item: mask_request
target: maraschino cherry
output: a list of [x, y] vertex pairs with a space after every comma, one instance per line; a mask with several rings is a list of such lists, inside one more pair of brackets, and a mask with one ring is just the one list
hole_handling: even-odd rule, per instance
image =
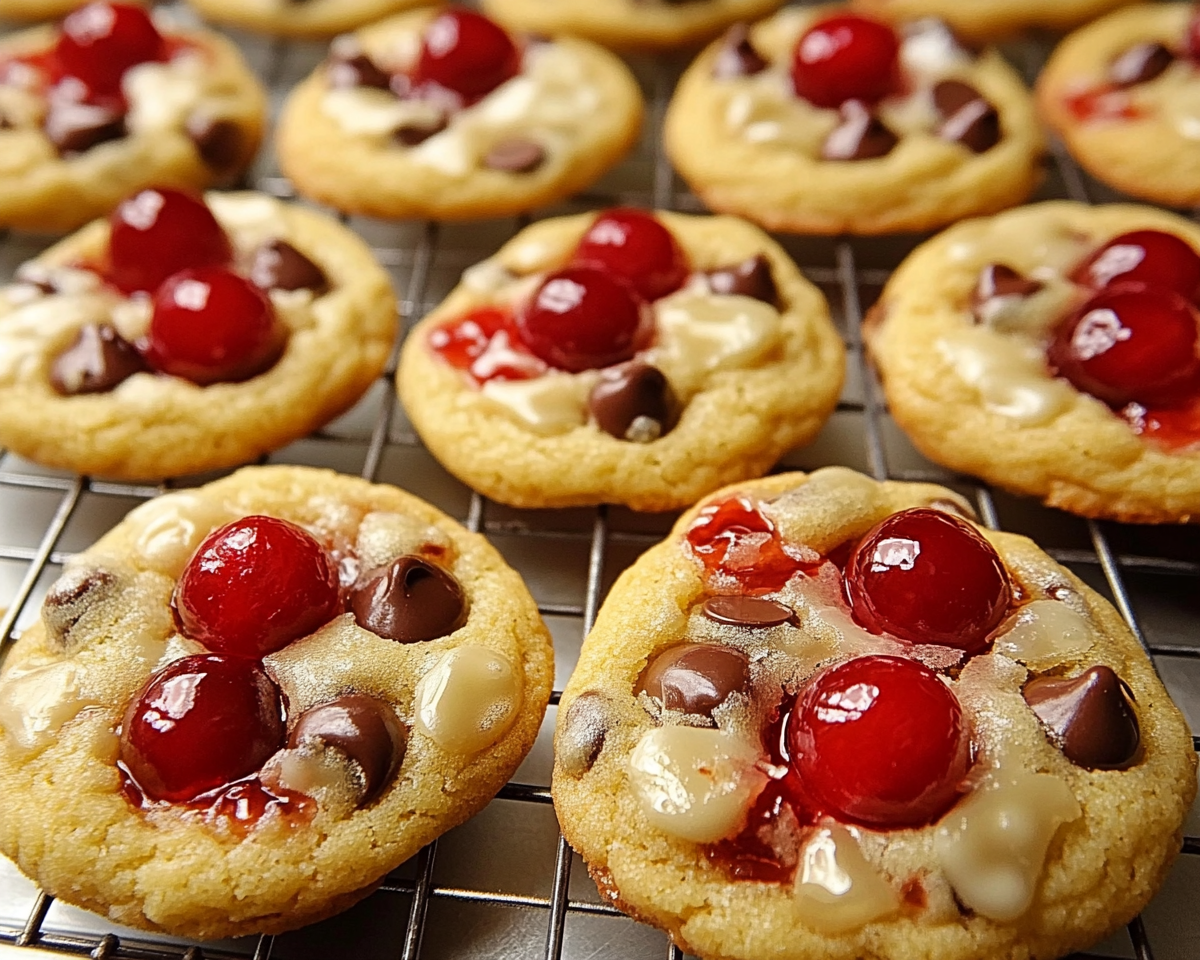
[[339, 580], [336, 568], [321, 545], [307, 531], [288, 521], [255, 514], [221, 527], [206, 538], [189, 561], [177, 585], [174, 602], [183, 632], [210, 650], [237, 657], [254, 658], [265, 656], [318, 629], [340, 612]]
[[805, 564], [784, 551], [782, 540], [774, 524], [759, 509], [755, 502], [745, 496], [735, 496], [721, 502], [704, 507], [689, 527], [686, 535], [689, 548], [701, 561], [709, 574], [735, 578], [742, 592], [752, 594], [780, 590]]
[[1102, 246], [1072, 272], [1074, 282], [1099, 290], [1117, 283], [1133, 281], [1167, 288], [1191, 300], [1200, 292], [1200, 258], [1190, 244], [1175, 235], [1155, 230], [1138, 230], [1119, 235]]
[[166, 60], [166, 44], [143, 7], [121, 3], [93, 2], [71, 13], [63, 21], [53, 56], [59, 75], [77, 78], [93, 96], [120, 94], [123, 72], [138, 63]]
[[420, 54], [409, 79], [415, 94], [436, 96], [438, 91], [448, 91], [466, 106], [473, 103], [519, 73], [521, 64], [520, 52], [507, 33], [493, 21], [482, 15], [466, 9], [450, 8], [439, 13], [425, 29]]
[[911, 643], [947, 645], [975, 655], [986, 648], [991, 632], [1003, 619], [1012, 601], [1012, 589], [1006, 569], [992, 546], [968, 523], [941, 511], [929, 509], [909, 509], [890, 516], [870, 530], [850, 556], [845, 573], [845, 589], [855, 621], [876, 634], [885, 632]]
[[1190, 19], [1187, 25], [1185, 33], [1185, 48], [1187, 56], [1194, 60], [1200, 60], [1200, 11], [1196, 11]]
[[678, 289], [687, 277], [688, 269], [684, 254], [669, 230], [650, 213], [631, 208], [616, 208], [601, 214], [583, 236], [573, 256], [573, 263], [594, 266], [606, 270], [630, 284], [648, 301], [653, 301]]
[[804, 34], [794, 48], [791, 75], [795, 93], [819, 107], [836, 108], [849, 99], [874, 103], [892, 93], [898, 85], [899, 40], [890, 26], [875, 20], [852, 14], [841, 14], [822, 19]]

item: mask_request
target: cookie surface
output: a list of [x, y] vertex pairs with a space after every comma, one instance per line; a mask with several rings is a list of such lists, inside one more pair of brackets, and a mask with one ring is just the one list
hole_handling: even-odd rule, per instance
[[[780, 476], [728, 488], [684, 514], [667, 540], [649, 551], [613, 585], [562, 699], [556, 736], [555, 803], [564, 834], [585, 860], [602, 893], [627, 913], [667, 930], [681, 949], [705, 958], [840, 958], [1058, 956], [1090, 944], [1129, 919], [1149, 900], [1179, 849], [1182, 823], [1195, 792], [1195, 755], [1186, 726], [1128, 628], [1108, 604], [1024, 537], [981, 531], [960, 518], [971, 509], [952, 492], [930, 485], [877, 483], [842, 467]], [[923, 576], [915, 617], [940, 607], [939, 593], [919, 552], [930, 540], [880, 539], [877, 525], [891, 517], [943, 526], [992, 557], [992, 573], [1010, 584], [988, 622], [1000, 624], [972, 654], [953, 646], [921, 644], [860, 626], [842, 591], [864, 539], [876, 560], [869, 576]], [[949, 777], [922, 778], [945, 735]], [[826, 697], [835, 679], [861, 670], [865, 680]], [[849, 738], [832, 754], [821, 749], [841, 734]], [[871, 734], [857, 743], [859, 723]], [[1045, 708], [1053, 694], [1060, 712]]]
[[[396, 378], [401, 400], [426, 445], [450, 471], [487, 496], [518, 506], [561, 506], [615, 502], [650, 511], [675, 508], [730, 480], [765, 472], [787, 450], [814, 437], [836, 403], [843, 375], [845, 353], [820, 292], [803, 277], [782, 249], [753, 226], [730, 217], [696, 217], [660, 212], [639, 216], [665, 227], [682, 253], [672, 290], [650, 303], [650, 330], [623, 354], [569, 369], [541, 360], [522, 344], [516, 318], [543, 291], [577, 292], [568, 267], [584, 236], [600, 236], [615, 227], [608, 214], [588, 214], [544, 221], [528, 227], [491, 258], [468, 271], [452, 294], [409, 335]], [[456, 354], [465, 326], [489, 315], [500, 317], [477, 353]]]
[[[1055, 201], [959, 224], [915, 250], [891, 278], [863, 331], [882, 379], [890, 411], [916, 445], [933, 460], [1078, 514], [1137, 522], [1188, 522], [1200, 517], [1200, 454], [1188, 398], [1165, 405], [1106, 402], [1052, 374], [1047, 351], [1056, 334], [1090, 298], [1086, 284], [1071, 282], [1072, 271], [1115, 238], [1135, 230], [1161, 230], [1200, 250], [1200, 233], [1192, 223], [1160, 210], [1127, 205], [1092, 207]], [[971, 300], [987, 269], [997, 264], [1017, 272], [1017, 282], [981, 308]], [[1130, 339], [1118, 329], [1110, 343], [1102, 334], [1093, 351]], [[1142, 259], [1140, 250], [1129, 250], [1134, 261]]]
[[[169, 494], [139, 507], [92, 548], [72, 560], [49, 593], [41, 622], [27, 630], [8, 655], [0, 688], [0, 777], [6, 801], [0, 815], [0, 848], [49, 893], [126, 925], [203, 939], [292, 929], [344, 909], [373, 890], [380, 878], [440, 834], [482, 808], [510, 776], [533, 743], [550, 693], [553, 670], [550, 638], [521, 580], [490, 545], [427, 504], [394, 488], [309, 468], [250, 468], [202, 488]], [[178, 628], [171, 604], [176, 585], [198, 575], [192, 553], [211, 531], [251, 516], [300, 531], [334, 573], [334, 617], [265, 657], [265, 663], [230, 652], [216, 658]], [[170, 762], [129, 744], [148, 718], [166, 738], [172, 724], [153, 719], [165, 710], [183, 728], [204, 708], [205, 668], [215, 658], [258, 675], [261, 698], [286, 697], [286, 732], [278, 713], [258, 717], [273, 733], [241, 727], [220, 729], [232, 752], [253, 739], [267, 744], [238, 781], [188, 800], [155, 800], [154, 768], [170, 774]], [[459, 590], [456, 610], [430, 615], [428, 584], [448, 581]], [[192, 777], [211, 753], [194, 725], [182, 748]], [[381, 570], [395, 574], [392, 591], [373, 592]], [[185, 668], [183, 687], [163, 685], [162, 678]], [[169, 698], [185, 687], [193, 691], [186, 707]], [[175, 597], [187, 612], [195, 597], [186, 592]], [[267, 587], [263, 604], [281, 599]], [[158, 701], [141, 691], [166, 690]]]
[[751, 27], [748, 34], [731, 33], [705, 50], [683, 76], [667, 111], [664, 136], [667, 153], [678, 171], [712, 210], [743, 215], [772, 230], [808, 233], [877, 233], [931, 228], [973, 213], [988, 212], [1022, 201], [1037, 182], [1042, 141], [1029, 96], [1017, 75], [993, 50], [977, 56], [960, 46], [944, 26], [931, 21], [900, 28], [906, 35], [872, 41], [892, 49], [907, 91], [898, 93], [885, 54], [855, 54], [858, 64], [883, 62], [873, 109], [863, 108], [842, 76], [828, 81], [818, 73], [813, 96], [822, 96], [826, 107], [796, 94], [791, 66], [798, 42], [827, 18], [845, 13], [840, 7], [791, 8]]
[[303, 194], [343, 210], [376, 216], [466, 219], [519, 213], [562, 198], [592, 182], [625, 154], [639, 133], [643, 109], [640, 91], [628, 69], [609, 52], [582, 40], [531, 41], [527, 38], [495, 39], [495, 46], [507, 45], [513, 59], [491, 79], [508, 78], [478, 93], [478, 99], [466, 105], [443, 87], [438, 97], [418, 95], [400, 99], [391, 90], [410, 84], [422, 63], [423, 37], [433, 30], [441, 37], [444, 21], [429, 9], [396, 16], [338, 41], [330, 60], [292, 92], [284, 108], [276, 141], [282, 167]]
[[83, 4], [88, 0], [0, 0], [0, 18], [9, 18], [15, 20], [41, 20], [62, 16]]
[[397, 12], [420, 5], [423, 0], [304, 0], [298, 3], [291, 0], [253, 0], [246, 2], [231, 0], [191, 0], [191, 4], [204, 16], [214, 21], [260, 32], [298, 38], [314, 38], [354, 29]]
[[910, 19], [925, 16], [939, 17], [963, 37], [983, 41], [1005, 37], [1031, 27], [1065, 30], [1083, 23], [1128, 3], [1132, 0], [1060, 0], [1054, 3], [1043, 3], [1036, 0], [976, 0], [969, 4], [958, 3], [953, 0], [852, 0], [852, 5], [863, 12], [894, 19]]
[[[241, 464], [306, 434], [350, 407], [382, 371], [396, 331], [395, 302], [388, 277], [361, 240], [330, 218], [259, 193], [210, 194], [206, 201], [232, 243], [235, 269], [252, 275], [270, 297], [271, 311], [286, 341], [276, 362], [248, 380], [201, 385], [191, 380], [152, 372], [140, 361], [121, 367], [103, 347], [62, 368], [65, 356], [80, 345], [85, 330], [112, 330], [123, 343], [122, 356], [137, 357], [133, 345], [145, 340], [152, 316], [150, 300], [143, 295], [125, 296], [103, 280], [110, 235], [109, 221], [97, 221], [18, 269], [16, 281], [0, 289], [0, 444], [37, 462], [74, 471], [133, 479], [147, 479]], [[281, 242], [313, 270], [288, 276], [277, 267]]]

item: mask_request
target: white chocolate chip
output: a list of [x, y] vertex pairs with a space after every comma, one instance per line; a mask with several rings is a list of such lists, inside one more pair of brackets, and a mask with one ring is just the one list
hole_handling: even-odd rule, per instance
[[292, 749], [281, 750], [271, 757], [264, 766], [260, 775], [264, 784], [301, 793], [315, 800], [322, 809], [335, 818], [345, 818], [357, 808], [365, 795], [365, 779], [359, 766], [342, 751], [320, 742], [311, 742]]
[[907, 71], [932, 77], [940, 77], [955, 68], [968, 65], [971, 59], [969, 53], [961, 47], [954, 35], [942, 20], [929, 17], [919, 19], [906, 25], [905, 32], [900, 51], [901, 62]]
[[44, 749], [54, 739], [62, 725], [75, 717], [87, 702], [81, 695], [80, 669], [74, 662], [62, 661], [23, 670], [12, 670], [0, 685], [0, 727], [19, 749], [32, 752]]
[[127, 518], [138, 531], [135, 540], [135, 548], [145, 561], [161, 573], [174, 578], [178, 577], [202, 540], [215, 529], [236, 519], [238, 515], [223, 505], [192, 493], [178, 492], [161, 496], [138, 507]]
[[381, 511], [366, 514], [359, 525], [355, 550], [361, 570], [366, 571], [389, 564], [400, 556], [417, 553], [421, 547], [430, 544], [449, 549], [450, 540], [441, 530], [410, 515]]
[[482, 396], [498, 405], [537, 432], [547, 434], [563, 433], [584, 424], [587, 419], [587, 397], [597, 377], [594, 372], [574, 375], [552, 371], [541, 376], [526, 380], [489, 380], [481, 387]]
[[464, 754], [474, 753], [491, 745], [505, 733], [515, 718], [522, 699], [522, 690], [516, 669], [506, 657], [483, 646], [466, 645], [444, 655], [420, 681], [415, 690], [416, 728], [447, 751]]
[[362, 87], [328, 89], [321, 99], [321, 112], [338, 123], [348, 135], [389, 136], [398, 128], [409, 125], [422, 128], [433, 128], [442, 121], [442, 110], [430, 101], [417, 99], [401, 100], [389, 91]]
[[1083, 653], [1093, 645], [1094, 637], [1090, 623], [1080, 613], [1063, 603], [1055, 600], [1037, 600], [1023, 606], [1014, 619], [1012, 627], [995, 640], [994, 652], [1005, 654], [1019, 661], [1036, 666], [1044, 665]]
[[204, 74], [209, 66], [200, 54], [184, 53], [165, 63], [151, 62], [140, 63], [126, 70], [121, 79], [122, 90], [130, 105], [127, 121], [130, 131], [136, 134], [148, 134], [182, 128], [189, 113], [201, 99], [204, 83]]
[[892, 913], [899, 907], [899, 899], [895, 891], [866, 860], [854, 835], [846, 827], [835, 825], [817, 830], [803, 848], [795, 886], [797, 911], [803, 921], [823, 933], [836, 934], [856, 929], [867, 923]]

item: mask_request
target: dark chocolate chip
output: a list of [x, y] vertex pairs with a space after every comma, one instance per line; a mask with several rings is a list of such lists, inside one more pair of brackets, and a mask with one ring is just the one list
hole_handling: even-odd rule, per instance
[[56, 392], [64, 396], [109, 392], [133, 374], [148, 369], [137, 350], [109, 324], [92, 324], [81, 328], [72, 344], [52, 361], [49, 381]]
[[218, 173], [229, 173], [238, 167], [243, 156], [244, 140], [241, 128], [233, 121], [226, 119], [215, 119], [207, 115], [195, 114], [187, 120], [186, 130], [201, 158], [209, 168]]
[[987, 266], [981, 271], [971, 297], [971, 307], [977, 321], [986, 323], [987, 306], [997, 299], [1008, 298], [1024, 298], [1039, 292], [1043, 287], [1042, 283], [1024, 276], [1012, 268], [1000, 263], [994, 263]]
[[71, 631], [90, 608], [111, 594], [117, 583], [116, 575], [107, 570], [96, 567], [73, 567], [66, 570], [50, 587], [44, 599], [41, 615], [50, 637], [60, 648], [65, 649], [71, 645]]
[[938, 130], [938, 136], [947, 141], [960, 143], [975, 153], [983, 153], [995, 146], [1002, 138], [999, 114], [989, 102], [981, 98], [967, 103], [942, 123]]
[[14, 125], [10, 121], [6, 115], [0, 110], [0, 130], [12, 129]]
[[928, 503], [929, 508], [973, 521], [978, 522], [979, 518], [977, 512], [968, 504], [947, 498], [935, 498]]
[[714, 62], [712, 74], [714, 78], [725, 79], [753, 75], [765, 70], [768, 63], [755, 49], [749, 38], [749, 31], [746, 23], [737, 23], [730, 27], [724, 36], [718, 53]]
[[707, 272], [708, 284], [713, 293], [729, 295], [741, 295], [750, 297], [773, 305], [777, 304], [778, 296], [769, 261], [765, 256], [759, 254], [735, 265], [716, 269]]
[[445, 129], [449, 121], [444, 114], [431, 123], [423, 125], [408, 123], [397, 128], [393, 133], [393, 139], [402, 145], [408, 147], [416, 146]]
[[376, 698], [361, 694], [350, 694], [311, 708], [300, 715], [288, 738], [288, 748], [296, 748], [307, 742], [319, 741], [346, 754], [363, 771], [364, 793], [360, 805], [366, 804], [376, 797], [392, 778], [401, 765], [406, 754], [407, 740], [405, 729], [390, 706]]
[[955, 114], [966, 105], [976, 100], [983, 99], [980, 93], [971, 85], [959, 80], [944, 80], [939, 82], [933, 87], [932, 96], [935, 108], [941, 119], [947, 119]]
[[287, 290], [307, 289], [319, 294], [327, 289], [327, 279], [320, 267], [286, 241], [276, 238], [266, 242], [255, 251], [249, 271], [249, 277], [256, 286], [264, 290], [276, 289]]
[[615, 712], [611, 703], [604, 695], [594, 691], [586, 691], [573, 701], [567, 711], [556, 737], [554, 756], [565, 772], [572, 776], [581, 776], [591, 769], [602, 750], [607, 732], [616, 722]]
[[1150, 81], [1162, 74], [1174, 62], [1174, 56], [1168, 48], [1157, 42], [1146, 42], [1134, 45], [1115, 59], [1109, 66], [1108, 77], [1111, 82], [1119, 87], [1127, 87]]
[[650, 442], [667, 433], [673, 424], [672, 416], [676, 400], [665, 376], [658, 368], [637, 360], [602, 371], [589, 396], [588, 407], [598, 427], [603, 431], [618, 439], [636, 442]]
[[746, 654], [736, 648], [716, 644], [687, 642], [669, 648], [652, 660], [642, 674], [635, 692], [644, 692], [670, 710], [711, 717], [714, 709], [726, 701], [732, 693], [745, 690], [749, 683], [749, 660]]
[[44, 125], [45, 133], [60, 154], [71, 154], [84, 152], [102, 143], [123, 138], [127, 134], [124, 111], [112, 105], [82, 103], [71, 99], [52, 97]]
[[718, 623], [754, 628], [767, 628], [774, 627], [793, 620], [794, 614], [792, 610], [783, 604], [768, 599], [748, 596], [715, 596], [707, 599], [703, 605], [702, 611], [707, 618]]
[[511, 173], [530, 173], [541, 167], [546, 160], [546, 151], [541, 145], [530, 139], [513, 137], [498, 141], [488, 150], [483, 159], [483, 164], [486, 168]]
[[1027, 682], [1023, 691], [1025, 699], [1042, 724], [1049, 737], [1074, 764], [1090, 769], [1123, 769], [1131, 766], [1139, 751], [1140, 731], [1131, 691], [1112, 669], [1106, 666], [1094, 666], [1076, 678], [1039, 677]]
[[399, 556], [390, 566], [369, 572], [352, 590], [349, 603], [358, 625], [383, 637], [405, 643], [427, 641], [450, 634], [464, 622], [466, 609], [463, 591], [457, 580], [443, 568], [414, 555]]
[[338, 88], [367, 87], [376, 89], [389, 90], [391, 86], [391, 76], [381, 68], [365, 53], [360, 52], [346, 57], [335, 57], [329, 61], [327, 69], [328, 82], [331, 87]]
[[842, 121], [827, 137], [822, 146], [821, 157], [826, 160], [839, 161], [865, 160], [886, 156], [896, 145], [900, 139], [865, 107], [857, 101], [847, 101], [841, 108]]

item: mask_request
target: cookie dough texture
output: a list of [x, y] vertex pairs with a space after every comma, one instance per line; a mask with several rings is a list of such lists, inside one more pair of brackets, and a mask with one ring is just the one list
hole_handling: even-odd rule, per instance
[[[343, 101], [332, 105], [326, 64], [294, 89], [283, 108], [276, 144], [282, 168], [302, 194], [346, 212], [389, 218], [474, 219], [519, 214], [562, 199], [592, 183], [628, 152], [639, 134], [644, 107], [639, 87], [626, 66], [612, 54], [586, 41], [564, 37], [549, 44], [525, 44], [523, 73], [450, 118], [447, 128], [416, 147], [404, 147], [393, 138], [394, 128], [351, 120]], [[421, 31], [436, 11], [428, 9], [402, 14], [358, 31], [354, 36], [365, 52], [381, 65], [403, 70], [419, 52]], [[483, 161], [492, 144], [511, 138], [538, 140], [546, 157], [534, 170], [516, 171], [488, 168]], [[570, 75], [542, 75], [552, 89], [534, 82], [529, 75], [531, 60], [550, 51]], [[355, 89], [336, 93], [360, 98], [358, 110], [369, 104], [374, 114], [396, 100], [383, 91]], [[550, 136], [533, 114], [549, 120]]]
[[[695, 271], [727, 267], [759, 254], [767, 257], [778, 290], [782, 317], [782, 342], [777, 350], [756, 366], [713, 371], [684, 409], [676, 426], [657, 440], [644, 444], [615, 439], [590, 423], [553, 436], [538, 435], [484, 397], [476, 387], [429, 350], [428, 335], [438, 325], [491, 302], [463, 282], [412, 332], [404, 347], [397, 376], [400, 399], [424, 442], [447, 469], [484, 495], [520, 507], [557, 507], [616, 502], [641, 510], [677, 509], [727, 482], [765, 473], [787, 450], [812, 440], [834, 408], [844, 374], [844, 348], [832, 325], [824, 298], [802, 275], [784, 251], [757, 228], [731, 217], [700, 217], [658, 212], [654, 215], [673, 233]], [[585, 214], [543, 221], [524, 230], [497, 253], [493, 261], [519, 277], [562, 267], [596, 215]]]
[[298, 0], [190, 0], [192, 6], [205, 17], [215, 22], [265, 33], [297, 38], [316, 38], [354, 29], [397, 12], [420, 5], [425, 0]]
[[[1066, 241], [1079, 260], [1109, 239], [1135, 229], [1156, 229], [1175, 234], [1200, 250], [1200, 230], [1191, 222], [1164, 211], [1129, 205], [1094, 206], [1054, 201], [956, 225], [916, 249], [893, 274], [869, 317], [864, 333], [884, 386], [890, 411], [918, 448], [932, 460], [1079, 515], [1133, 522], [1195, 522], [1200, 520], [1200, 450], [1172, 452], [1142, 438], [1102, 402], [1061, 382], [1059, 388], [1066, 396], [1053, 417], [1031, 425], [989, 409], [978, 389], [960, 376], [941, 343], [975, 324], [967, 301], [983, 267], [1000, 262], [1027, 276], [1045, 267], [1047, 256]], [[1039, 363], [1048, 384], [1050, 373]]]
[[[325, 215], [258, 194], [209, 194], [207, 200], [243, 258], [261, 243], [279, 236], [322, 267], [331, 291], [315, 298], [300, 290], [273, 297], [277, 314], [290, 331], [281, 359], [262, 374], [240, 383], [220, 383], [202, 387], [175, 377], [138, 372], [108, 393], [64, 397], [55, 392], [48, 377], [52, 362], [85, 324], [108, 321], [127, 303], [108, 292], [54, 295], [18, 304], [6, 299], [0, 287], [0, 443], [13, 452], [48, 466], [124, 479], [154, 479], [243, 464], [303, 436], [350, 408], [381, 373], [396, 333], [395, 300], [388, 277], [361, 239]], [[43, 253], [33, 263], [49, 268], [102, 261], [109, 232], [107, 221], [97, 221]]]
[[[1200, 202], [1200, 76], [1192, 62], [1182, 58], [1153, 80], [1110, 94], [1100, 105], [1100, 116], [1082, 119], [1070, 110], [1068, 99], [1079, 94], [1107, 89], [1109, 64], [1138, 43], [1157, 42], [1174, 51], [1181, 50], [1194, 5], [1183, 3], [1154, 3], [1124, 8], [1069, 35], [1056, 49], [1037, 80], [1037, 104], [1045, 123], [1062, 138], [1073, 157], [1093, 176], [1127, 194], [1171, 206], [1190, 207]], [[1104, 116], [1104, 102], [1132, 116]]]
[[929, 16], [938, 17], [946, 22], [961, 36], [976, 41], [985, 41], [1009, 36], [1028, 28], [1069, 29], [1131, 2], [1131, 0], [1054, 0], [1048, 3], [1041, 0], [975, 0], [967, 4], [955, 0], [852, 0], [852, 6], [860, 12], [898, 20]]
[[0, 0], [0, 21], [7, 19], [26, 21], [42, 20], [60, 17], [85, 4], [89, 0]]
[[[125, 925], [200, 939], [289, 930], [341, 911], [374, 890], [379, 879], [427, 843], [481, 809], [511, 775], [534, 742], [550, 692], [553, 672], [551, 640], [520, 578], [487, 542], [423, 502], [397, 489], [311, 468], [250, 468], [202, 488], [172, 494], [138, 508], [93, 547], [72, 561], [69, 570], [106, 569], [113, 575], [106, 600], [85, 611], [70, 632], [69, 652], [52, 642], [43, 622], [30, 628], [7, 656], [6, 678], [36, 665], [71, 663], [82, 708], [36, 751], [20, 750], [0, 728], [0, 848], [47, 892]], [[353, 541], [364, 515], [390, 511], [429, 526], [456, 554], [452, 569], [468, 597], [469, 619], [450, 636], [423, 643], [399, 644], [349, 625], [353, 643], [323, 648], [321, 631], [288, 647], [287, 654], [310, 664], [316, 691], [332, 698], [351, 688], [391, 703], [410, 730], [407, 753], [399, 773], [379, 799], [341, 819], [319, 810], [310, 822], [292, 823], [269, 813], [244, 835], [176, 806], [139, 811], [123, 795], [116, 734], [125, 703], [137, 693], [161, 657], [181, 655], [169, 603], [174, 583], [195, 546], [215, 527], [237, 517], [261, 512], [300, 523], [326, 541]], [[508, 731], [487, 750], [467, 755], [445, 752], [414, 726], [413, 687], [448, 650], [480, 645], [509, 659], [523, 689], [523, 705]]]
[[[791, 95], [790, 68], [793, 46], [810, 24], [839, 7], [790, 8], [751, 27], [749, 36], [781, 91], [762, 107], [764, 121], [796, 126], [796, 135], [809, 142], [799, 146], [786, 135], [761, 140], [731, 123], [731, 101], [742, 93], [750, 94], [765, 75], [728, 79], [713, 78], [713, 68], [724, 41], [709, 46], [682, 76], [665, 116], [664, 147], [676, 169], [711, 210], [744, 216], [773, 231], [826, 234], [872, 234], [935, 228], [965, 216], [999, 210], [1025, 200], [1040, 178], [1039, 160], [1043, 143], [1029, 94], [1015, 71], [994, 50], [985, 51], [976, 58], [947, 65], [938, 78], [964, 80], [981, 93], [999, 112], [1002, 140], [979, 155], [962, 145], [943, 140], [934, 133], [930, 116], [915, 130], [909, 130], [886, 156], [866, 160], [828, 161], [819, 158], [820, 143], [838, 123], [837, 110], [819, 110]], [[815, 133], [801, 135], [810, 124]]]
[[[1048, 742], [1020, 694], [1025, 667], [998, 654], [974, 658], [966, 669], [977, 678], [1005, 677], [993, 702], [973, 712], [980, 767], [1004, 752], [1023, 768], [1061, 776], [1083, 809], [1083, 816], [1058, 829], [1033, 905], [1016, 923], [1003, 924], [960, 911], [934, 858], [933, 827], [880, 832], [857, 828], [866, 860], [897, 890], [906, 877], [920, 875], [928, 901], [842, 934], [821, 934], [803, 922], [791, 885], [731, 880], [699, 845], [667, 836], [653, 827], [630, 788], [627, 761], [636, 743], [656, 722], [632, 691], [651, 657], [686, 636], [689, 613], [707, 594], [697, 565], [680, 543], [701, 505], [681, 516], [668, 540], [650, 550], [618, 579], [603, 606], [561, 699], [553, 796], [564, 835], [585, 860], [602, 893], [625, 912], [667, 930], [681, 950], [706, 958], [772, 958], [778, 960], [865, 960], [1056, 957], [1091, 944], [1133, 917], [1158, 888], [1180, 847], [1182, 823], [1195, 792], [1195, 756], [1187, 727], [1128, 628], [1109, 604], [1023, 536], [983, 531], [1019, 583], [1037, 597], [1054, 585], [1070, 591], [1096, 627], [1096, 641], [1078, 662], [1109, 664], [1129, 683], [1136, 697], [1145, 751], [1142, 761], [1127, 771], [1093, 772], [1074, 766]], [[705, 502], [740, 492], [775, 503], [773, 516], [786, 517], [788, 539], [829, 546], [866, 533], [873, 524], [901, 508], [957, 503], [954, 493], [932, 485], [877, 483], [843, 468], [829, 468], [810, 475], [786, 474], [728, 488]], [[572, 703], [584, 692], [596, 692], [608, 705], [601, 750], [588, 773], [570, 772], [563, 764], [564, 730]], [[739, 647], [764, 631], [737, 631], [727, 641]]]

